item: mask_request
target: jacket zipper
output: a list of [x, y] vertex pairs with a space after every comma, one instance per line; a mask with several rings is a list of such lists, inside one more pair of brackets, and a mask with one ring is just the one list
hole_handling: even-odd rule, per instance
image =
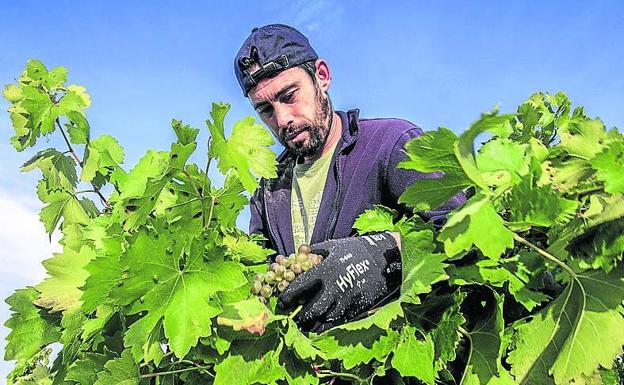
[[[277, 244], [277, 238], [274, 233], [272, 228], [268, 209], [267, 200], [267, 192], [265, 184], [269, 182], [267, 181], [262, 187], [263, 191], [265, 216], [266, 218], [269, 235], [273, 240], [275, 244], [276, 248], [279, 248]], [[278, 251], [279, 254], [279, 250], [275, 250]]]
[[[334, 230], [337, 222], [338, 214], [338, 205], [341, 199], [341, 186], [339, 166], [340, 153], [336, 156], [335, 170], [336, 174], [337, 190], [337, 195], [333, 205], [333, 216], [329, 226], [324, 240], [329, 240], [330, 235]], [[342, 149], [339, 150], [342, 151]]]

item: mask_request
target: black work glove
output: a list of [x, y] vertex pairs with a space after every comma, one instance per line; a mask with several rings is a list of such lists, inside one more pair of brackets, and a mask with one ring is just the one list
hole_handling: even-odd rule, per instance
[[304, 330], [320, 332], [351, 319], [379, 304], [396, 292], [401, 282], [401, 259], [395, 238], [388, 232], [357, 237], [326, 241], [311, 246], [312, 253], [319, 254], [325, 257], [321, 263], [296, 278], [280, 296], [278, 304], [281, 309], [293, 309], [301, 302], [305, 303], [301, 310], [294, 318], [295, 322]]

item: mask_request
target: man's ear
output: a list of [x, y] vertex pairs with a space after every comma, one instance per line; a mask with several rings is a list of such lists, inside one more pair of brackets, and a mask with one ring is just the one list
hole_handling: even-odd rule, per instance
[[317, 59], [315, 63], [316, 69], [316, 75], [319, 86], [322, 91], [327, 91], [331, 82], [330, 69], [328, 64], [325, 60], [321, 59]]

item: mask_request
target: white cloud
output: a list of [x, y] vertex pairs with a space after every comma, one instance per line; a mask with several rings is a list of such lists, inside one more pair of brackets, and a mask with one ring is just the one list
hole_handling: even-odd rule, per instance
[[22, 198], [12, 196], [5, 191], [0, 190], [0, 212], [3, 216], [0, 220], [0, 261], [0, 273], [4, 277], [10, 276], [14, 279], [20, 279], [29, 284], [33, 284], [44, 278], [44, 270], [41, 264], [42, 260], [50, 257], [53, 250], [58, 250], [58, 246], [53, 246], [58, 242], [50, 242], [37, 213], [32, 210], [32, 203], [26, 201]]
[[326, 0], [307, 1], [301, 0], [293, 2], [292, 6], [288, 11], [288, 20], [292, 20], [293, 26], [297, 26], [304, 34], [309, 33], [313, 33], [318, 35], [322, 35], [326, 31], [332, 30], [331, 26], [338, 22], [342, 16], [344, 9], [339, 3]]

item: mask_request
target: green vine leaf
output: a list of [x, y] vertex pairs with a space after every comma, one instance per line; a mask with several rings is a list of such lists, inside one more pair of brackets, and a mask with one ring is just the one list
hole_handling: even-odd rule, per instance
[[292, 319], [288, 319], [288, 329], [284, 337], [285, 345], [293, 348], [299, 358], [304, 359], [311, 359], [313, 360], [317, 357], [322, 357], [322, 353], [314, 346], [312, 341], [300, 331]]
[[392, 366], [400, 372], [401, 376], [416, 377], [427, 384], [432, 385], [435, 383], [434, 357], [434, 344], [430, 335], [427, 335], [423, 341], [415, 337], [416, 329], [409, 325], [405, 325], [402, 330], [391, 361]]
[[[622, 304], [624, 297], [624, 269], [620, 266], [607, 274], [600, 271], [592, 271], [581, 274], [570, 280], [565, 290], [548, 306], [537, 314], [528, 322], [522, 322], [515, 326], [517, 335], [513, 337], [517, 346], [510, 354], [507, 360], [512, 366], [512, 372], [520, 384], [566, 384], [585, 375], [589, 375], [600, 366], [607, 368], [611, 366], [613, 359], [621, 350], [624, 340], [624, 322]], [[542, 364], [535, 365], [536, 361]]]
[[264, 248], [252, 240], [245, 234], [241, 234], [237, 236], [228, 235], [224, 236], [223, 243], [227, 248], [226, 254], [230, 257], [236, 260], [251, 264], [267, 262], [268, 260], [268, 256], [274, 254], [274, 251]]
[[256, 383], [265, 384], [271, 384], [280, 379], [285, 378], [285, 368], [279, 363], [279, 357], [283, 346], [281, 342], [275, 350], [265, 351], [261, 356], [251, 359], [242, 355], [231, 354], [221, 362], [215, 366], [215, 374], [214, 385], [247, 384], [252, 384]]
[[26, 289], [19, 289], [12, 295], [6, 299], [6, 303], [10, 306], [11, 317], [4, 325], [12, 330], [7, 337], [7, 344], [4, 356], [4, 360], [18, 360], [18, 365], [22, 366], [43, 348], [48, 345], [60, 339], [60, 314], [50, 314], [44, 310], [36, 307], [33, 302], [38, 298], [39, 294], [34, 288], [28, 288]]
[[334, 328], [314, 339], [314, 346], [321, 351], [323, 356], [329, 359], [333, 359], [340, 360], [345, 369], [349, 370], [360, 364], [367, 364], [373, 359], [379, 362], [384, 362], [395, 347], [399, 338], [399, 333], [393, 329], [383, 330], [375, 326], [368, 329], [358, 330], [346, 330], [338, 328]]
[[[207, 120], [206, 123], [211, 133], [211, 141], [209, 151], [210, 156], [218, 159], [218, 168], [225, 175], [231, 169], [235, 169], [245, 189], [251, 193], [255, 191], [258, 185], [257, 177], [272, 178], [277, 176], [275, 169], [276, 164], [275, 155], [268, 147], [274, 144], [272, 137], [261, 125], [256, 123], [254, 118], [250, 117], [237, 121], [234, 125], [231, 136], [226, 139], [224, 130], [223, 121], [230, 107], [227, 103], [214, 103], [211, 114], [213, 121]], [[250, 141], [251, 136], [254, 140]]]
[[546, 270], [539, 255], [523, 250], [516, 256], [502, 260], [492, 260], [488, 258], [483, 258], [469, 265], [452, 267], [448, 270], [452, 284], [461, 285], [470, 285], [487, 283], [493, 287], [503, 288], [506, 286], [510, 294], [529, 311], [550, 298], [538, 290], [542, 288], [542, 278]]
[[224, 307], [223, 311], [217, 319], [217, 324], [230, 327], [235, 331], [239, 331], [244, 330], [250, 333], [260, 335], [264, 334], [266, 326], [270, 323], [281, 318], [274, 316], [270, 310], [265, 305], [261, 303], [257, 297], [245, 300], [236, 303], [228, 304]]
[[487, 132], [495, 135], [500, 138], [507, 138], [513, 131], [510, 122], [514, 116], [509, 114], [505, 115], [499, 115], [495, 112], [483, 114], [481, 118], [470, 126], [459, 138], [454, 144], [454, 152], [464, 172], [474, 184], [482, 189], [487, 190], [488, 186], [484, 181], [478, 168], [475, 157], [474, 141], [479, 134]]
[[607, 134], [603, 123], [598, 119], [591, 120], [586, 118], [586, 120], [578, 121], [561, 128], [558, 133], [561, 139], [560, 148], [564, 150], [571, 156], [589, 161], [597, 154], [603, 150], [607, 138]]
[[138, 385], [140, 381], [139, 369], [132, 357], [132, 355], [129, 350], [124, 350], [121, 357], [110, 360], [105, 364], [105, 370], [98, 373], [97, 376], [97, 380], [93, 385]]
[[399, 163], [398, 168], [415, 170], [421, 172], [440, 172], [444, 174], [438, 178], [422, 179], [418, 180], [406, 189], [399, 199], [399, 203], [405, 203], [419, 210], [430, 210], [440, 206], [465, 188], [471, 185], [471, 181], [464, 172], [454, 152], [454, 146], [458, 138], [451, 130], [442, 127], [436, 131], [426, 133], [407, 142], [405, 149], [408, 159]]
[[397, 211], [379, 205], [371, 209], [367, 210], [356, 219], [354, 223], [353, 228], [358, 230], [359, 234], [364, 234], [374, 232], [380, 232], [392, 230], [395, 227], [394, 220], [397, 215]]
[[115, 138], [108, 135], [102, 135], [88, 143], [87, 150], [81, 177], [81, 181], [91, 181], [96, 177], [96, 173], [104, 177], [108, 176], [120, 168], [118, 166], [124, 162], [124, 154], [123, 149]]
[[24, 172], [29, 172], [36, 168], [40, 168], [45, 181], [47, 191], [62, 190], [72, 191], [76, 186], [77, 182], [76, 163], [71, 157], [53, 149], [47, 149], [40, 152], [21, 166], [20, 170]]
[[441, 253], [434, 253], [435, 245], [433, 241], [433, 233], [430, 229], [421, 231], [414, 232], [402, 237], [402, 252], [401, 250], [403, 276], [402, 280], [400, 301], [419, 305], [420, 301], [419, 295], [431, 292], [433, 284], [446, 280], [448, 276], [445, 270], [447, 256]]
[[36, 305], [47, 308], [52, 312], [72, 310], [79, 308], [81, 304], [80, 300], [82, 293], [80, 289], [84, 284], [89, 274], [84, 268], [95, 256], [95, 251], [87, 246], [83, 246], [78, 253], [70, 248], [64, 248], [63, 253], [57, 253], [54, 257], [42, 262], [50, 276], [35, 287], [40, 293], [39, 297], [35, 302]]
[[491, 297], [483, 301], [485, 303], [482, 310], [486, 315], [475, 324], [473, 329], [468, 332], [470, 347], [469, 359], [466, 365], [465, 371], [469, 376], [473, 374], [477, 377], [479, 384], [489, 384], [491, 379], [497, 377], [501, 373], [502, 339], [504, 329], [503, 312], [503, 302], [502, 297], [495, 292], [491, 290]]
[[465, 205], [451, 215], [441, 230], [439, 238], [444, 244], [445, 251], [450, 257], [469, 250], [473, 245], [479, 248], [484, 255], [493, 259], [497, 259], [509, 248], [513, 248], [513, 232], [507, 228], [491, 202], [480, 194], [476, 194]]
[[112, 357], [105, 354], [95, 353], [86, 353], [83, 357], [69, 366], [67, 374], [65, 378], [66, 380], [75, 382], [81, 385], [93, 385], [97, 380], [99, 372], [106, 371], [104, 366]]
[[618, 141], [614, 141], [601, 152], [596, 155], [591, 161], [591, 165], [597, 171], [596, 178], [600, 181], [604, 182], [604, 186], [605, 191], [611, 194], [621, 193], [624, 192], [624, 176], [622, 176], [621, 170], [624, 169], [624, 141], [621, 136]]
[[141, 357], [149, 336], [158, 326], [159, 321], [163, 319], [164, 332], [169, 340], [172, 351], [180, 358], [184, 357], [197, 342], [200, 337], [211, 335], [211, 319], [221, 312], [221, 308], [211, 297], [218, 291], [234, 290], [244, 284], [246, 280], [238, 263], [222, 261], [223, 256], [215, 253], [207, 264], [203, 261], [206, 244], [200, 240], [191, 241], [191, 245], [182, 245], [171, 248], [172, 234], [162, 230], [156, 235], [141, 230], [122, 260], [128, 277], [111, 289], [111, 295], [119, 304], [131, 304], [130, 314], [148, 313], [129, 327], [125, 340], [128, 346], [132, 346], [135, 358]]
[[93, 213], [98, 210], [92, 206], [92, 202], [84, 198], [79, 200], [75, 195], [67, 192], [58, 191], [49, 193], [43, 201], [48, 204], [42, 208], [39, 216], [41, 221], [44, 225], [46, 232], [51, 236], [57, 226], [62, 217], [63, 219], [63, 225], [79, 224], [86, 225], [91, 218], [89, 213]]
[[555, 191], [550, 185], [537, 186], [531, 177], [527, 177], [514, 187], [506, 198], [504, 203], [510, 213], [510, 220], [515, 225], [522, 225], [548, 227], [563, 224], [573, 218], [576, 213], [579, 203], [575, 200], [566, 199], [562, 194]]

